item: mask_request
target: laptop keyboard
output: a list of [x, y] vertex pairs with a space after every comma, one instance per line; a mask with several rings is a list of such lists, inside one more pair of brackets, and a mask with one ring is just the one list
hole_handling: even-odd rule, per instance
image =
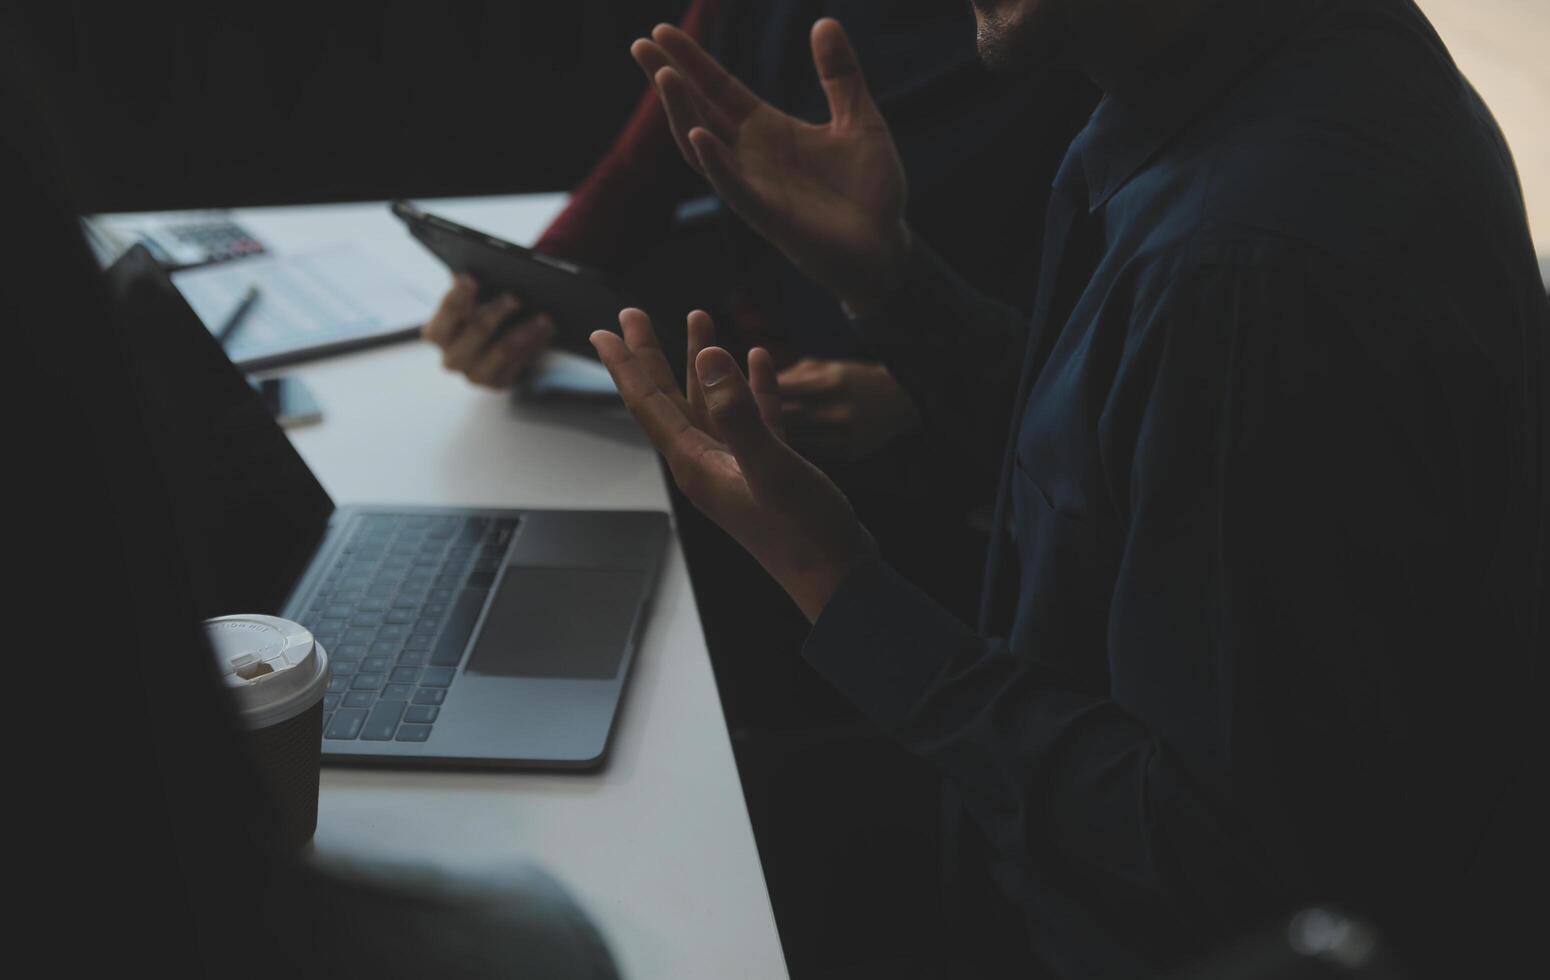
[[369, 514], [359, 517], [314, 594], [302, 620], [329, 654], [333, 673], [324, 700], [324, 741], [352, 740], [422, 742], [428, 739], [477, 619], [516, 529], [518, 519], [471, 516]]

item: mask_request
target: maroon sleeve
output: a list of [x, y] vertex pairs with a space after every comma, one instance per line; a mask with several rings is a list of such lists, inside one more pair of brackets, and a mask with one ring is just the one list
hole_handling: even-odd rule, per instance
[[[654, 89], [648, 86], [628, 123], [582, 183], [575, 189], [571, 200], [533, 246], [540, 252], [602, 268], [616, 268], [651, 245], [665, 230], [676, 206], [706, 186], [682, 159], [668, 126], [666, 115]], [[703, 42], [720, 6], [720, 0], [693, 0], [680, 25], [685, 32]]]

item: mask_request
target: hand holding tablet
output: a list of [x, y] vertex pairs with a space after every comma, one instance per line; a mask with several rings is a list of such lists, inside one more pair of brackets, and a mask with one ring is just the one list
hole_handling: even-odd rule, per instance
[[[471, 278], [450, 292], [427, 335], [457, 320], [480, 328], [475, 335], [455, 339], [431, 336], [447, 352], [448, 366], [468, 373], [475, 382], [503, 387], [516, 380], [502, 376], [508, 365], [524, 366], [548, 342], [561, 349], [593, 356], [587, 337], [594, 329], [612, 329], [620, 311], [631, 303], [601, 272], [548, 256], [427, 213], [405, 200], [392, 203], [392, 211], [424, 246], [444, 262], [456, 276]], [[481, 361], [493, 362], [489, 371], [482, 370]]]

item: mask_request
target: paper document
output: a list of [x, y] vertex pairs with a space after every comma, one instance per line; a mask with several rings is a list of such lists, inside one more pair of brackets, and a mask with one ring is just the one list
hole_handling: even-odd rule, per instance
[[438, 298], [425, 295], [403, 283], [352, 246], [343, 245], [290, 256], [264, 255], [173, 273], [172, 280], [208, 329], [217, 332], [251, 287], [257, 286], [257, 299], [226, 342], [227, 353], [235, 364], [246, 367], [288, 359], [290, 355], [321, 348], [341, 347], [418, 327], [432, 315]]
[[617, 390], [607, 369], [601, 364], [564, 351], [549, 351], [535, 367], [527, 386], [528, 394], [539, 397], [556, 396], [583, 396], [596, 397], [616, 395]]

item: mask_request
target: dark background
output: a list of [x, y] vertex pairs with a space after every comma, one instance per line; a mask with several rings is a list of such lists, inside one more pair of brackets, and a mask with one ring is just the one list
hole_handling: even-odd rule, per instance
[[482, 2], [127, 4], [64, 0], [20, 3], [9, 14], [49, 83], [85, 174], [81, 205], [88, 212], [311, 202], [569, 189], [587, 170], [630, 113], [646, 82], [627, 52], [630, 41], [685, 9], [686, 0], [565, 0]]

